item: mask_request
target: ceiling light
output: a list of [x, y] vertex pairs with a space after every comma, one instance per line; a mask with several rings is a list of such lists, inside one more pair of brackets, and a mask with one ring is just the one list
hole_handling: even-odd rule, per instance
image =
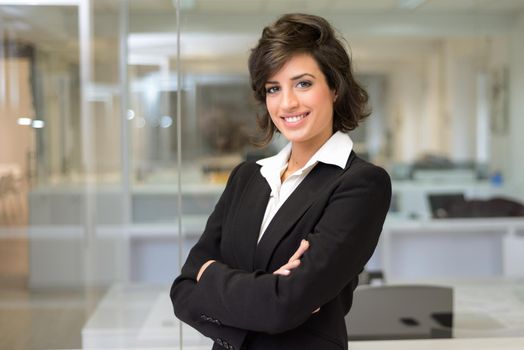
[[137, 128], [142, 128], [146, 125], [146, 121], [145, 119], [140, 117], [135, 120], [135, 124]]
[[45, 6], [77, 6], [81, 0], [0, 0], [0, 5], [12, 5]]
[[413, 10], [417, 8], [426, 2], [428, 0], [399, 0], [399, 7], [403, 9], [406, 9]]
[[17, 123], [18, 125], [22, 125], [27, 126], [31, 125], [32, 121], [32, 119], [27, 117], [20, 117], [22, 118], [18, 118]]
[[43, 120], [33, 120], [32, 123], [32, 127], [35, 128], [42, 128], [46, 125], [45, 124]]
[[160, 127], [163, 128], [169, 128], [173, 123], [173, 119], [169, 116], [162, 116], [160, 119]]

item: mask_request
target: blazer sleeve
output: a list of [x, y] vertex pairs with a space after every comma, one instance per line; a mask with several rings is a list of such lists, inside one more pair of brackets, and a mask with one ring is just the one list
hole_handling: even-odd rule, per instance
[[172, 285], [170, 292], [170, 296], [173, 306], [175, 315], [181, 320], [197, 330], [204, 335], [221, 344], [230, 345], [236, 349], [240, 349], [246, 335], [246, 330], [234, 327], [222, 325], [220, 321], [196, 310], [199, 301], [191, 297], [194, 293], [197, 286], [196, 277], [201, 266], [207, 261], [213, 259], [219, 261], [221, 260], [220, 248], [221, 234], [223, 218], [227, 210], [228, 203], [233, 189], [237, 172], [242, 165], [241, 163], [232, 171], [225, 189], [208, 220], [204, 231], [199, 240], [191, 250], [186, 261], [181, 270], [181, 274], [176, 278]]
[[192, 304], [198, 304], [197, 313], [204, 313], [220, 321], [224, 325], [273, 334], [283, 332], [295, 328], [306, 321], [315, 309], [332, 300], [362, 269], [371, 256], [376, 246], [391, 199], [391, 183], [388, 174], [381, 168], [369, 164], [352, 170], [332, 194], [314, 230], [306, 236], [311, 245], [301, 259], [301, 264], [288, 276], [275, 275], [261, 271], [247, 272], [231, 268], [219, 262], [212, 263], [204, 272], [189, 298]]

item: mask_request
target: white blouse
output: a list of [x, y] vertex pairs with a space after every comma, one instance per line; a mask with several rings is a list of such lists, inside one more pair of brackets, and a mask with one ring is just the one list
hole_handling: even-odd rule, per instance
[[274, 156], [259, 160], [257, 164], [261, 165], [260, 174], [265, 178], [269, 185], [271, 190], [270, 196], [260, 230], [258, 241], [259, 242], [269, 224], [281, 206], [305, 178], [318, 162], [334, 165], [344, 169], [349, 156], [352, 150], [353, 143], [350, 137], [345, 133], [338, 131], [332, 135], [310, 159], [303, 167], [287, 177], [283, 183], [280, 178], [287, 167], [291, 151], [291, 143], [288, 143], [279, 153]]

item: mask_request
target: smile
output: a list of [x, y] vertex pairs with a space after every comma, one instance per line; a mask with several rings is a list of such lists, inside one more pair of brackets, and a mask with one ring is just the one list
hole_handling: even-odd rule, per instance
[[284, 120], [288, 123], [296, 123], [300, 121], [309, 115], [309, 112], [307, 112], [299, 115], [287, 116], [283, 117]]

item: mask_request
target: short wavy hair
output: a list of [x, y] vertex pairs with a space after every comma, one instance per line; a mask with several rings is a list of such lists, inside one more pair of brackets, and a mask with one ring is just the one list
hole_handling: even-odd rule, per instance
[[266, 107], [266, 95], [265, 84], [269, 78], [280, 70], [291, 57], [298, 54], [309, 54], [314, 58], [325, 77], [329, 88], [335, 91], [337, 96], [333, 106], [333, 132], [340, 131], [346, 132], [354, 129], [358, 126], [360, 121], [370, 115], [370, 110], [368, 106], [368, 94], [356, 81], [353, 75], [351, 59], [343, 44], [344, 40], [324, 18], [308, 14], [295, 13], [283, 15], [274, 23], [264, 28], [261, 36], [257, 44], [251, 51], [248, 62], [252, 89], [256, 100], [262, 108], [262, 112], [257, 115], [257, 123], [263, 134], [258, 145], [267, 145], [278, 130], [273, 123]]

